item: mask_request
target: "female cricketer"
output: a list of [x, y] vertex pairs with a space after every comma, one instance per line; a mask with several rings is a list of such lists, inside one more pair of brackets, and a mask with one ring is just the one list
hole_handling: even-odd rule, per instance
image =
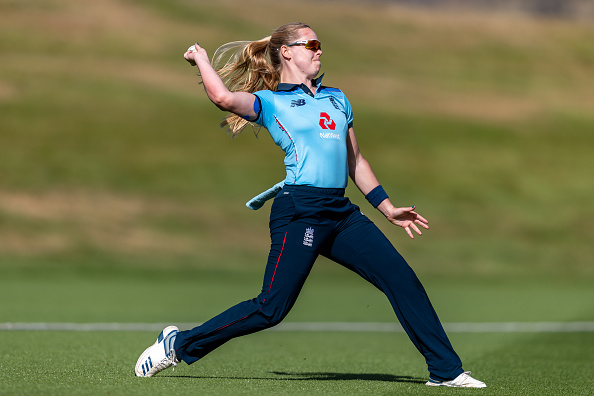
[[411, 207], [395, 207], [378, 181], [367, 161], [360, 152], [353, 126], [353, 115], [351, 105], [341, 90], [324, 86], [320, 73], [322, 49], [316, 33], [305, 23], [291, 23], [277, 28], [271, 36], [255, 42], [231, 43], [218, 50], [219, 55], [232, 48], [236, 52], [218, 72], [212, 66], [205, 50], [196, 44], [183, 55], [189, 63], [198, 67], [207, 96], [219, 108], [230, 113], [224, 122], [237, 135], [249, 121], [265, 127], [274, 141], [285, 153], [286, 179], [276, 188], [270, 216], [271, 245], [261, 293], [253, 299], [239, 303], [201, 325], [185, 332], [172, 325], [163, 330], [154, 344], [147, 348], [138, 360], [135, 370], [136, 376], [149, 377], [182, 361], [192, 364], [231, 339], [269, 328], [281, 322], [291, 309], [317, 257], [322, 255], [353, 271], [372, 284], [387, 296], [400, 323], [415, 346], [425, 358], [429, 373], [428, 386], [485, 387], [484, 383], [475, 379], [462, 369], [461, 360], [453, 349], [421, 283], [411, 268], [377, 227], [344, 195], [349, 177], [372, 205], [392, 223], [403, 228], [412, 239], [414, 232], [421, 235], [419, 227], [428, 228], [428, 222]]

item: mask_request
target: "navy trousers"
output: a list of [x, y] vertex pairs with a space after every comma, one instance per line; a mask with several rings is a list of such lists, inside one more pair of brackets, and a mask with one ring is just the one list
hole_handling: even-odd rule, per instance
[[178, 357], [190, 365], [233, 338], [262, 330], [280, 323], [293, 306], [318, 255], [323, 255], [353, 271], [374, 285], [387, 296], [402, 326], [415, 346], [425, 357], [431, 378], [442, 381], [453, 379], [463, 372], [461, 361], [453, 349], [423, 287], [414, 272], [379, 229], [344, 195], [344, 189], [328, 189], [300, 186], [285, 186], [276, 197], [272, 206], [270, 220], [271, 248], [267, 264], [261, 293], [254, 299], [239, 303], [194, 329], [178, 332], [174, 346]]

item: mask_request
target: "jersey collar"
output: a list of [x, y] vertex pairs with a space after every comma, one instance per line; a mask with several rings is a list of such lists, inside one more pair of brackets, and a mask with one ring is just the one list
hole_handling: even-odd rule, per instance
[[[299, 84], [289, 83], [279, 83], [275, 91], [291, 91], [300, 88], [307, 94], [313, 97], [314, 95], [308, 87], [304, 83]], [[312, 84], [316, 87], [316, 93], [320, 88], [321, 84], [324, 74], [317, 78], [312, 80]]]

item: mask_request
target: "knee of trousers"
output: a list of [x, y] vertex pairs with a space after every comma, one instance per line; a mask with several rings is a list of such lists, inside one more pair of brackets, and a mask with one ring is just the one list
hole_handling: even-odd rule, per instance
[[272, 301], [266, 301], [266, 300], [262, 302], [259, 314], [264, 320], [267, 327], [271, 327], [275, 326], [281, 322], [286, 317], [289, 312], [292, 305], [282, 304], [276, 304]]

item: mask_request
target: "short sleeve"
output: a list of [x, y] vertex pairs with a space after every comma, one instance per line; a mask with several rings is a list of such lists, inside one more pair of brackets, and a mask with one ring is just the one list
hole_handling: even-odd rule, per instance
[[267, 128], [267, 114], [271, 114], [272, 100], [272, 91], [258, 91], [253, 94], [257, 97], [254, 104], [254, 110], [257, 114], [257, 118], [253, 121], [257, 124]]
[[353, 125], [353, 111], [350, 103], [346, 96], [342, 96], [344, 97], [344, 106], [347, 119], [348, 126], [350, 129]]
[[353, 111], [350, 103], [343, 91], [337, 88], [325, 88], [328, 90], [330, 97], [333, 102], [335, 106], [339, 106], [341, 111], [345, 114], [346, 121], [349, 129], [353, 126]]

